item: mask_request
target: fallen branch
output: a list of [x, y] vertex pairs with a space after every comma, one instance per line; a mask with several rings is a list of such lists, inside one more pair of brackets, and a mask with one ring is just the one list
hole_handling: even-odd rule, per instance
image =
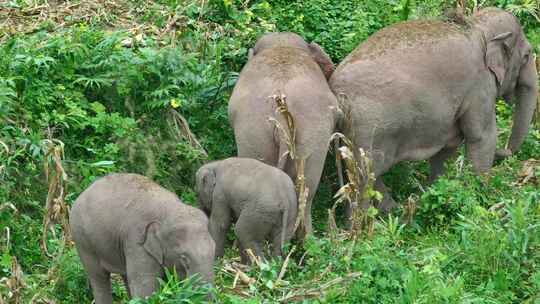
[[222, 269], [224, 271], [230, 274], [234, 274], [235, 275], [235, 279], [233, 283], [233, 289], [236, 288], [236, 284], [238, 280], [239, 279], [243, 284], [248, 285], [255, 283], [255, 279], [251, 278], [244, 272], [238, 268], [234, 267], [230, 264], [226, 264]]

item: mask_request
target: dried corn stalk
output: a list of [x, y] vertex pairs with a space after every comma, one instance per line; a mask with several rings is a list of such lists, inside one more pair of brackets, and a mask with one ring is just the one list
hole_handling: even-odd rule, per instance
[[[68, 221], [69, 209], [65, 202], [67, 175], [62, 165], [62, 160], [64, 157], [64, 144], [58, 140], [55, 139], [51, 140], [44, 140], [43, 144], [46, 152], [44, 158], [44, 170], [46, 179], [49, 185], [45, 209], [46, 213], [44, 217], [41, 245], [43, 251], [50, 256], [47, 247], [47, 238], [48, 232], [53, 224], [57, 223], [61, 225], [62, 230], [63, 240], [66, 243], [71, 240], [71, 235]], [[52, 163], [52, 169], [49, 168]]]
[[194, 134], [191, 130], [187, 121], [180, 113], [175, 110], [171, 109], [170, 111], [171, 123], [171, 127], [176, 132], [174, 133], [179, 139], [183, 139], [187, 141], [192, 147], [200, 152], [206, 158], [209, 156]]
[[317, 284], [317, 287], [308, 288], [304, 288], [288, 292], [285, 296], [281, 298], [278, 302], [281, 303], [300, 302], [307, 299], [324, 297], [325, 292], [331, 287], [336, 286], [341, 286], [334, 289], [333, 288], [333, 292], [345, 293], [349, 282], [353, 281], [362, 275], [359, 271], [355, 273], [350, 273], [345, 276], [337, 278], [322, 284]]
[[296, 232], [301, 229], [300, 235], [305, 235], [305, 211], [309, 194], [309, 189], [306, 185], [305, 180], [305, 160], [304, 156], [298, 156], [296, 148], [296, 129], [293, 116], [288, 109], [286, 101], [286, 96], [282, 94], [277, 94], [269, 97], [274, 101], [277, 107], [276, 112], [282, 116], [286, 124], [285, 128], [275, 117], [269, 117], [269, 121], [274, 124], [274, 125], [279, 132], [280, 139], [287, 145], [287, 151], [280, 151], [283, 153], [279, 155], [278, 168], [285, 169], [284, 163], [287, 157], [288, 157], [294, 162], [296, 174], [296, 179], [295, 183], [296, 187], [298, 202], [298, 211], [294, 231]]
[[297, 217], [295, 223], [294, 229], [295, 233], [300, 227], [301, 231], [301, 235], [305, 235], [306, 230], [305, 229], [305, 211], [308, 197], [309, 193], [309, 189], [305, 183], [305, 174], [304, 176], [305, 168], [305, 161], [302, 157], [302, 159], [296, 161], [297, 167], [297, 176], [296, 183], [298, 199], [298, 212]]
[[12, 256], [11, 261], [11, 276], [8, 278], [4, 278], [0, 279], [0, 284], [5, 286], [7, 290], [6, 295], [5, 293], [6, 298], [2, 298], [5, 296], [0, 294], [0, 303], [5, 303], [3, 302], [17, 304], [22, 303], [21, 298], [21, 292], [26, 286], [23, 277], [23, 273], [21, 268], [15, 256]]
[[[372, 204], [373, 199], [381, 201], [382, 197], [381, 194], [373, 189], [375, 177], [372, 171], [372, 163], [366, 152], [361, 147], [355, 155], [353, 143], [341, 133], [334, 133], [331, 139], [339, 138], [344, 145], [339, 148], [338, 152], [345, 165], [345, 170], [348, 183], [341, 187], [333, 198], [337, 199], [333, 208], [329, 215], [334, 218], [335, 205], [346, 202], [352, 207], [351, 218], [346, 220], [351, 222], [349, 230], [351, 238], [355, 239], [358, 234], [363, 231], [367, 232], [368, 236], [372, 235], [374, 217], [376, 210]], [[335, 223], [335, 218], [331, 220]]]
[[413, 219], [416, 212], [417, 207], [417, 203], [416, 203], [419, 199], [418, 195], [412, 194], [407, 199], [403, 207], [403, 212], [401, 217], [403, 222], [406, 223], [411, 223]]
[[279, 160], [280, 164], [288, 155], [292, 160], [297, 160], [296, 149], [296, 129], [293, 117], [288, 108], [286, 101], [286, 96], [282, 94], [277, 94], [269, 97], [277, 104], [276, 113], [279, 113], [283, 118], [285, 120], [286, 126], [283, 126], [277, 119], [273, 117], [269, 117], [269, 121], [273, 123], [279, 132], [280, 139], [284, 141], [288, 149], [283, 155], [279, 155]]
[[521, 163], [523, 164], [518, 174], [518, 180], [512, 184], [520, 187], [529, 183], [534, 184], [538, 184], [539, 181], [537, 177], [538, 172], [540, 172], [540, 160], [533, 159], [529, 159]]

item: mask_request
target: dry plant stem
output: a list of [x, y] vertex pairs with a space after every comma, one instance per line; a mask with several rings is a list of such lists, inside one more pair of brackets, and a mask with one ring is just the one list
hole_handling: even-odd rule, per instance
[[[42, 234], [41, 247], [44, 253], [50, 256], [46, 245], [48, 232], [52, 225], [56, 223], [60, 224], [62, 229], [63, 241], [66, 243], [71, 240], [71, 235], [68, 220], [69, 209], [65, 202], [65, 184], [67, 180], [67, 175], [64, 170], [62, 164], [62, 160], [64, 156], [63, 143], [58, 140], [45, 140], [44, 143], [46, 151], [44, 158], [44, 168], [46, 179], [49, 185], [45, 208], [46, 212], [44, 217]], [[50, 162], [54, 166], [53, 170], [49, 170]]]
[[538, 180], [536, 172], [540, 171], [540, 160], [530, 159], [528, 160], [527, 160], [522, 163], [522, 167], [519, 172], [518, 175], [518, 179], [517, 181], [512, 183], [512, 185], [521, 186], [522, 186], [529, 183], [538, 184]]
[[339, 152], [339, 138], [337, 138], [333, 141], [334, 143], [334, 148], [336, 155], [336, 160], [335, 158], [336, 163], [336, 167], [338, 172], [338, 180], [340, 188], [344, 186], [343, 170], [342, 165], [342, 161], [341, 156]]
[[488, 211], [493, 212], [498, 210], [505, 206], [505, 202], [500, 202], [498, 203], [497, 203], [491, 206], [488, 210]]
[[297, 171], [298, 207], [298, 214], [295, 223], [294, 229], [295, 233], [300, 227], [302, 230], [302, 234], [305, 234], [305, 211], [308, 197], [309, 193], [309, 189], [305, 183], [305, 174], [304, 176], [305, 168], [305, 160], [301, 158], [298, 162]]
[[255, 255], [252, 250], [248, 248], [245, 251], [249, 258], [252, 264], [258, 265], [256, 266], [259, 267], [260, 267], [261, 263], [262, 263], [261, 258]]
[[0, 299], [8, 302], [6, 303], [12, 303], [17, 304], [22, 303], [20, 298], [22, 289], [26, 288], [26, 283], [24, 282], [22, 270], [15, 256], [12, 256], [11, 261], [11, 276], [8, 278], [4, 278], [0, 279], [0, 283], [4, 285], [8, 289], [8, 294], [6, 299]]
[[232, 289], [233, 287], [233, 289], [236, 288], [236, 287], [240, 274], [237, 272], [233, 281]]
[[187, 121], [180, 113], [175, 110], [171, 109], [170, 111], [174, 127], [174, 128], [179, 139], [183, 139], [187, 141], [193, 148], [197, 150], [207, 158], [208, 156], [207, 152], [205, 151], [203, 147], [197, 139], [193, 132], [191, 130]]
[[403, 215], [402, 213], [401, 220], [402, 222], [407, 224], [412, 222], [412, 218], [413, 219], [416, 212], [417, 204], [415, 203], [419, 200], [418, 196], [413, 194], [408, 197], [404, 206]]
[[344, 145], [338, 148], [337, 152], [345, 165], [345, 170], [347, 177], [347, 184], [343, 185], [333, 197], [337, 199], [333, 207], [329, 212], [329, 227], [331, 235], [335, 235], [335, 223], [335, 211], [336, 205], [343, 202], [350, 205], [352, 210], [351, 214], [349, 232], [349, 238], [355, 240], [360, 233], [365, 232], [369, 238], [372, 236], [374, 229], [374, 217], [369, 212], [369, 208], [373, 208], [372, 201], [380, 196], [374, 189], [375, 177], [372, 170], [372, 161], [366, 152], [362, 149], [358, 149], [358, 153], [354, 153], [354, 145], [351, 140], [341, 133], [336, 133], [332, 135], [331, 141], [339, 139]]
[[[351, 273], [343, 277], [337, 278], [323, 284], [318, 287], [314, 288], [299, 290], [295, 292], [290, 293], [284, 297], [279, 300], [280, 303], [287, 303], [299, 301], [312, 298], [319, 298], [323, 296], [326, 290], [333, 286], [340, 284], [344, 285], [349, 282], [359, 277], [362, 273], [357, 272], [355, 273]], [[347, 287], [343, 286], [339, 288], [339, 291], [343, 292]]]
[[[152, 36], [158, 40], [164, 40], [174, 36], [176, 32], [188, 26], [184, 17], [184, 11], [171, 12], [165, 6], [152, 1], [143, 1], [132, 9], [125, 9], [130, 7], [126, 0], [106, 1], [102, 0], [90, 1], [68, 1], [52, 1], [42, 5], [27, 8], [3, 7], [0, 11], [0, 28], [5, 29], [0, 35], [0, 43], [15, 35], [35, 33], [41, 29], [44, 22], [50, 23], [53, 31], [59, 30], [80, 23], [100, 23], [112, 28], [123, 29], [134, 35], [143, 34]], [[157, 7], [162, 15], [169, 19], [166, 27], [158, 27], [151, 22], [144, 22], [140, 24], [140, 17], [147, 12], [147, 6]], [[204, 22], [200, 17], [197, 21], [197, 27], [215, 30], [223, 30], [219, 24]], [[203, 6], [205, 1], [197, 1], [202, 2]]]
[[336, 241], [338, 232], [339, 232], [339, 228], [337, 226], [335, 218], [335, 208], [337, 204], [334, 204], [333, 208], [327, 210], [328, 216], [327, 224], [327, 228], [330, 238], [331, 241], [334, 242]]
[[297, 248], [294, 245], [286, 257], [282, 266], [280, 272], [276, 281], [278, 282], [281, 281], [285, 274], [287, 267], [289, 263], [290, 257], [295, 250]]
[[268, 117], [269, 121], [274, 124], [274, 125], [279, 132], [279, 136], [282, 141], [287, 145], [287, 151], [280, 151], [281, 155], [279, 155], [278, 163], [278, 167], [283, 169], [286, 157], [289, 156], [293, 161], [297, 158], [296, 155], [296, 130], [294, 122], [292, 115], [289, 111], [286, 101], [286, 96], [282, 94], [277, 94], [269, 97], [276, 105], [276, 114], [280, 114], [280, 115], [285, 121], [286, 126], [283, 126], [276, 117]]
[[284, 142], [287, 146], [287, 151], [280, 151], [281, 155], [279, 155], [278, 168], [285, 170], [286, 157], [289, 157], [294, 163], [296, 171], [296, 182], [295, 180], [298, 200], [298, 211], [294, 229], [297, 235], [304, 236], [306, 231], [305, 228], [305, 211], [310, 189], [306, 186], [305, 179], [305, 157], [297, 155], [296, 144], [296, 129], [293, 116], [288, 109], [285, 95], [279, 93], [270, 97], [276, 105], [276, 112], [279, 113], [285, 122], [286, 126], [285, 128], [275, 117], [269, 117], [269, 121], [273, 123], [279, 134], [280, 140]]
[[241, 270], [229, 264], [227, 264], [221, 269], [227, 273], [232, 274], [235, 276], [234, 284], [233, 285], [233, 289], [236, 288], [237, 281], [240, 280], [243, 284], [248, 285], [249, 285], [255, 282], [255, 279], [251, 278]]

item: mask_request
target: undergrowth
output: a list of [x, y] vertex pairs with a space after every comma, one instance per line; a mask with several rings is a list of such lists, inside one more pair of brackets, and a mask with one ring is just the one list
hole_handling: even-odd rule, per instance
[[[0, 120], [0, 303], [90, 303], [91, 296], [79, 258], [70, 243], [62, 241], [61, 223], [56, 221], [45, 242], [52, 256], [47, 256], [40, 247], [49, 184], [43, 167], [51, 141], [63, 145], [64, 155], [60, 162], [68, 178], [62, 186], [68, 206], [95, 178], [111, 172], [126, 171], [144, 174], [178, 194], [186, 203], [194, 204], [193, 177], [198, 167], [206, 161], [235, 155], [233, 135], [227, 117], [227, 103], [238, 74], [246, 60], [248, 49], [262, 33], [275, 30], [296, 32], [323, 47], [337, 63], [358, 44], [380, 28], [399, 21], [420, 18], [438, 18], [454, 1], [433, 0], [353, 1], [314, 0], [300, 1], [192, 1], [170, 0], [142, 1], [64, 1], [55, 11], [51, 0], [17, 0], [0, 2]], [[428, 186], [426, 162], [399, 164], [384, 177], [396, 200], [415, 213], [405, 225], [397, 214], [375, 221], [372, 234], [349, 240], [327, 234], [327, 209], [333, 205], [332, 197], [338, 188], [333, 155], [329, 155], [314, 206], [316, 236], [288, 248], [289, 259], [266, 261], [247, 269], [236, 264], [234, 248], [216, 266], [216, 284], [212, 292], [219, 303], [272, 303], [293, 301], [307, 303], [540, 303], [540, 131], [532, 129], [519, 153], [497, 164], [486, 178], [473, 175], [462, 153], [447, 163], [447, 174]], [[198, 303], [206, 299], [207, 289], [198, 287], [194, 279], [180, 280], [174, 273], [167, 276], [159, 292], [147, 300], [135, 299], [129, 303]], [[531, 0], [477, 1], [482, 6], [495, 5], [510, 10], [520, 19], [536, 52], [540, 43], [539, 4]], [[503, 103], [496, 104], [500, 146], [509, 135], [512, 107]], [[112, 280], [115, 302], [127, 302], [127, 294], [120, 279]], [[464, 1], [469, 12], [474, 1]]]

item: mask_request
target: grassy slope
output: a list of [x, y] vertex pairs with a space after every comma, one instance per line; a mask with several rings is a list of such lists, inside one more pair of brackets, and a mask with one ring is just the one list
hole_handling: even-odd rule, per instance
[[[366, 37], [381, 27], [408, 18], [427, 18], [439, 15], [443, 8], [442, 1], [427, 1], [408, 7], [402, 2], [359, 1], [353, 2], [313, 0], [291, 5], [288, 1], [258, 1], [245, 5], [229, 1], [181, 3], [172, 0], [157, 2], [68, 2], [53, 14], [44, 1], [29, 5], [19, 1], [9, 2], [9, 20], [4, 25], [7, 33], [33, 32], [27, 35], [3, 36], [0, 50], [0, 141], [9, 149], [0, 151], [0, 230], [0, 277], [13, 278], [12, 260], [16, 257], [22, 268], [25, 287], [18, 290], [23, 303], [29, 303], [31, 298], [67, 303], [90, 302], [83, 271], [72, 247], [62, 251], [63, 243], [50, 235], [47, 243], [56, 258], [46, 258], [39, 249], [43, 208], [48, 186], [43, 176], [42, 164], [47, 158], [43, 139], [58, 138], [65, 144], [65, 168], [68, 175], [66, 202], [71, 203], [80, 191], [98, 176], [115, 171], [130, 171], [146, 174], [177, 193], [188, 203], [193, 202], [192, 175], [206, 156], [181, 137], [186, 134], [174, 129], [175, 111], [184, 116], [212, 160], [234, 154], [234, 145], [226, 114], [226, 104], [238, 72], [245, 61], [247, 49], [261, 33], [271, 30], [292, 30], [321, 44], [337, 62]], [[540, 159], [540, 132], [531, 131], [520, 153], [496, 166], [487, 179], [474, 177], [461, 156], [449, 163], [449, 172], [429, 188], [425, 184], [426, 164], [400, 164], [385, 177], [399, 202], [412, 201], [418, 208], [412, 225], [400, 226], [395, 218], [376, 222], [373, 235], [354, 242], [326, 236], [326, 209], [332, 205], [331, 198], [337, 187], [334, 166], [328, 161], [316, 204], [315, 219], [319, 234], [291, 255], [283, 280], [276, 281], [283, 264], [277, 260], [246, 272], [255, 281], [250, 287], [240, 285], [232, 291], [234, 276], [222, 270], [232, 259], [217, 265], [217, 298], [224, 303], [273, 303], [287, 296], [297, 300], [317, 294], [318, 302], [333, 303], [533, 303], [540, 300], [540, 215], [538, 183], [538, 163], [523, 163], [530, 158]], [[198, 302], [202, 292], [191, 289], [191, 283], [171, 279], [159, 294], [147, 302], [154, 303], [185, 301]], [[540, 26], [530, 14], [519, 12], [533, 45], [540, 43]], [[511, 110], [503, 104], [497, 105], [501, 144], [507, 138]], [[115, 299], [120, 302], [127, 297], [121, 284], [114, 281]], [[9, 294], [6, 279], [0, 282], [0, 294], [5, 299], [18, 296]], [[522, 169], [529, 166], [532, 178], [525, 182]], [[522, 3], [509, 1], [508, 7]], [[350, 274], [358, 276], [347, 282]]]

